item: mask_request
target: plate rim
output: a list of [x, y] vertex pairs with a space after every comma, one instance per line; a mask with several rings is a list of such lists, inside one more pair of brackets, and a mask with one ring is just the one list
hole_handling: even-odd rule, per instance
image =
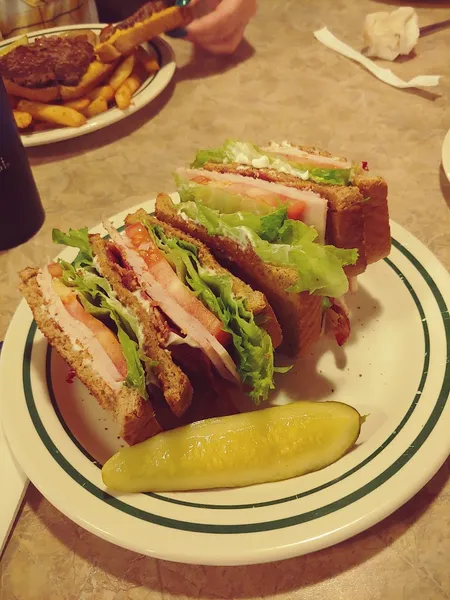
[[[78, 128], [69, 127], [28, 134], [20, 134], [24, 147], [36, 147], [69, 140], [89, 134], [114, 124], [141, 110], [161, 94], [170, 83], [174, 76], [176, 69], [176, 61], [173, 49], [169, 43], [161, 37], [156, 37], [147, 43], [153, 47], [158, 56], [160, 63], [160, 69], [154, 74], [149, 76], [143, 83], [141, 87], [133, 97], [134, 101], [129, 108], [122, 110], [115, 106], [110, 108], [106, 112], [94, 117], [89, 118], [85, 124]], [[86, 24], [63, 25], [31, 32], [0, 41], [0, 49], [7, 46], [26, 35], [30, 40], [34, 40], [38, 37], [45, 36], [77, 30], [84, 30], [89, 29], [97, 33], [108, 24], [101, 23], [84, 23]], [[148, 92], [144, 97], [140, 96], [143, 92]], [[135, 102], [136, 98], [140, 101]]]
[[[313, 548], [308, 548], [305, 552], [312, 552], [339, 542], [360, 532], [386, 517], [413, 496], [433, 475], [440, 467], [446, 458], [448, 451], [441, 446], [443, 451], [439, 458], [435, 458], [432, 468], [416, 480], [415, 485], [410, 488], [407, 494], [401, 494], [397, 497], [396, 502], [381, 506], [378, 510], [365, 516], [365, 522], [358, 524], [344, 523], [332, 539], [327, 535], [327, 542], [317, 542]], [[278, 548], [274, 547], [263, 549], [258, 556], [249, 557], [242, 556], [236, 561], [228, 561], [210, 557], [206, 561], [204, 556], [200, 561], [198, 556], [190, 557], [183, 553], [181, 556], [175, 552], [169, 557], [166, 553], [162, 556], [156, 551], [151, 552], [147, 551], [148, 555], [181, 562], [192, 562], [196, 564], [212, 564], [216, 565], [235, 564], [249, 564], [259, 562], [268, 562], [302, 554], [300, 543], [295, 545], [295, 550], [291, 546]], [[91, 532], [119, 545], [143, 553], [142, 549], [127, 541], [116, 539], [110, 532], [100, 531], [92, 524], [80, 519], [69, 510], [50, 500], [58, 509], [80, 525]], [[425, 258], [432, 258], [435, 265], [438, 265], [440, 270], [439, 275], [447, 276], [447, 283], [450, 279], [448, 274], [438, 259], [417, 238], [395, 223], [403, 242], [403, 239], [408, 247], [408, 240], [418, 246], [419, 251], [426, 250]], [[50, 499], [51, 494], [47, 494], [37, 485], [43, 494]], [[443, 407], [444, 411], [448, 398], [448, 394]], [[122, 213], [112, 218], [119, 219]], [[440, 287], [436, 284], [437, 289], [440, 293]], [[448, 336], [447, 338], [447, 352], [448, 350]], [[426, 267], [422, 268], [427, 272]], [[437, 421], [442, 418], [442, 414]]]

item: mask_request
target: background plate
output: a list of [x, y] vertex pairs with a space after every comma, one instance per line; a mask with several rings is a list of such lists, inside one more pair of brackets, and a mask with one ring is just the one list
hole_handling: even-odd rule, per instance
[[[121, 120], [136, 112], [148, 104], [164, 90], [170, 82], [176, 70], [176, 61], [171, 47], [164, 39], [156, 38], [149, 43], [156, 51], [160, 65], [160, 70], [154, 75], [149, 76], [143, 83], [141, 87], [134, 95], [130, 107], [124, 111], [116, 107], [88, 120], [86, 124], [78, 128], [62, 128], [29, 134], [22, 134], [21, 138], [25, 147], [31, 147], [53, 143], [81, 136], [96, 131]], [[68, 31], [89, 29], [98, 34], [106, 24], [82, 24], [70, 26], [63, 26], [42, 30], [27, 34], [28, 38], [31, 42], [41, 36], [60, 34]], [[18, 36], [0, 43], [0, 48], [8, 45], [15, 40], [24, 36]]]
[[[36, 328], [27, 305], [22, 301], [11, 323], [0, 362], [0, 394], [6, 434], [17, 459], [33, 483], [62, 512], [88, 530], [119, 545], [148, 555], [181, 562], [220, 565], [246, 564], [271, 561], [315, 551], [348, 538], [373, 525], [402, 505], [430, 479], [449, 454], [450, 410], [447, 403], [450, 383], [448, 304], [450, 300], [450, 279], [445, 269], [422, 243], [392, 222], [393, 247], [391, 257], [372, 266], [360, 278], [360, 290], [349, 298], [352, 315], [352, 338], [342, 350], [326, 338], [286, 376], [279, 379], [279, 388], [269, 402], [278, 403], [297, 399], [336, 400], [347, 402], [369, 416], [355, 448], [338, 462], [318, 472], [286, 481], [239, 489], [169, 494], [112, 494], [103, 487], [99, 465], [121, 444], [114, 425], [79, 383], [66, 384], [67, 367], [50, 349]], [[128, 210], [112, 219], [116, 226], [121, 225]], [[61, 254], [68, 261], [75, 255], [71, 248]], [[149, 201], [143, 207], [152, 211], [155, 202]]]

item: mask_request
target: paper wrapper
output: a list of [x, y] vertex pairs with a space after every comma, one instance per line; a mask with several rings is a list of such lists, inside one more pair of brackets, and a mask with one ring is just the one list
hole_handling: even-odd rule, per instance
[[355, 61], [362, 65], [380, 80], [387, 84], [397, 88], [434, 87], [438, 85], [441, 76], [435, 76], [419, 75], [408, 81], [404, 81], [393, 73], [390, 69], [384, 68], [379, 66], [370, 59], [338, 39], [326, 27], [314, 32], [316, 39], [326, 46], [342, 55]]
[[392, 61], [396, 59], [400, 54], [407, 55], [413, 50], [417, 43], [420, 34], [418, 24], [418, 19], [416, 11], [410, 7], [402, 7], [392, 12], [378, 12], [367, 15], [365, 22], [363, 34], [365, 42], [367, 46], [367, 55]]

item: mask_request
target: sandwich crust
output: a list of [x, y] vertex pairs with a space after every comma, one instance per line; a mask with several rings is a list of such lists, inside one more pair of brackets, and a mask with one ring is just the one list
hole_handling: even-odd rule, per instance
[[119, 391], [114, 390], [101, 378], [93, 367], [93, 358], [87, 349], [75, 350], [70, 339], [55, 320], [49, 315], [45, 299], [37, 280], [40, 270], [35, 268], [27, 268], [20, 272], [21, 283], [20, 290], [31, 308], [35, 320], [39, 328], [49, 342], [75, 372], [78, 377], [103, 408], [111, 412], [120, 428], [120, 435], [128, 444], [132, 445], [144, 440], [160, 432], [161, 428], [155, 416], [151, 402], [142, 398], [137, 392], [123, 385]]
[[275, 267], [264, 263], [256, 254], [251, 246], [241, 247], [234, 240], [221, 236], [210, 236], [205, 228], [190, 221], [186, 221], [177, 213], [176, 208], [170, 197], [165, 194], [159, 194], [156, 203], [156, 215], [159, 220], [169, 224], [196, 238], [211, 249], [217, 259], [239, 277], [243, 277], [253, 287], [263, 293], [270, 303], [281, 326], [283, 334], [283, 342], [280, 349], [290, 355], [296, 355], [303, 352], [319, 339], [321, 331], [321, 298], [305, 292], [299, 294], [286, 291], [297, 279], [296, 270], [289, 268]]
[[[360, 167], [356, 167], [356, 172], [351, 183], [358, 188], [361, 194], [363, 203], [362, 208], [364, 220], [364, 238], [367, 265], [373, 263], [389, 255], [391, 247], [388, 201], [388, 187], [386, 181], [378, 176], [368, 176]], [[293, 146], [301, 150], [317, 156], [332, 157], [331, 153], [313, 147], [303, 146]], [[340, 218], [343, 236], [345, 236], [346, 219], [345, 215]], [[346, 162], [348, 159], [341, 157], [333, 157]]]
[[147, 356], [157, 362], [153, 370], [160, 384], [165, 399], [173, 412], [177, 416], [181, 416], [191, 404], [193, 392], [189, 379], [173, 361], [169, 351], [161, 347], [162, 339], [158, 331], [160, 315], [156, 313], [155, 307], [151, 312], [146, 310], [135, 296], [123, 283], [123, 270], [120, 265], [113, 261], [108, 253], [108, 244], [99, 234], [90, 236], [89, 240], [97, 260], [101, 273], [110, 283], [121, 303], [132, 310], [136, 315], [143, 330], [144, 342], [144, 350]]

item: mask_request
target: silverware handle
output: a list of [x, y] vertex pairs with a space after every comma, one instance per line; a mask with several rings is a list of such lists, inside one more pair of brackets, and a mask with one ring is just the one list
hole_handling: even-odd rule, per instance
[[450, 27], [450, 19], [448, 19], [443, 21], [425, 26], [420, 28], [419, 30], [420, 34], [420, 37], [422, 37], [430, 34], [441, 29], [445, 28]]

